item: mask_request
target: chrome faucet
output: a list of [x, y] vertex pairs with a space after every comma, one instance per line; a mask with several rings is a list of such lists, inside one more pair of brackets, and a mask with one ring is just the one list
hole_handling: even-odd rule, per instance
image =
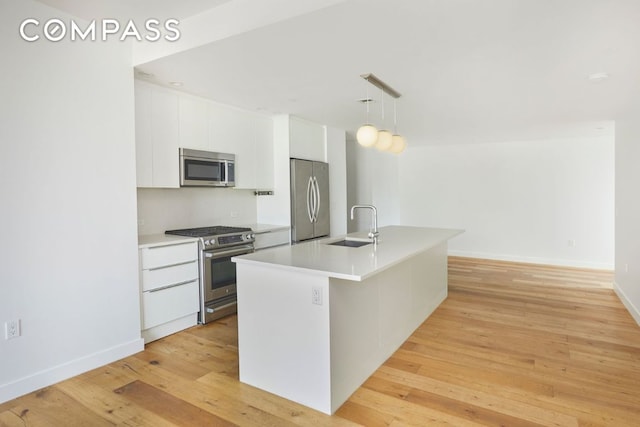
[[375, 206], [371, 205], [353, 205], [351, 209], [350, 214], [351, 220], [354, 220], [354, 211], [359, 208], [364, 209], [371, 209], [372, 213], [372, 227], [368, 233], [368, 237], [373, 240], [374, 244], [377, 244], [377, 240], [379, 234], [377, 226], [377, 210]]

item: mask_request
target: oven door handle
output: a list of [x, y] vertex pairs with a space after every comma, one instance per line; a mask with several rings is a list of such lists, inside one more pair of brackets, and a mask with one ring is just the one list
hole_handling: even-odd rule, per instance
[[254, 247], [251, 245], [244, 245], [244, 246], [231, 249], [211, 252], [211, 251], [204, 252], [205, 258], [212, 259], [220, 258], [228, 256], [238, 255], [250, 253], [254, 251]]
[[231, 307], [237, 305], [237, 302], [235, 301], [221, 306], [207, 307], [205, 308], [208, 314], [209, 313], [214, 313], [217, 311]]

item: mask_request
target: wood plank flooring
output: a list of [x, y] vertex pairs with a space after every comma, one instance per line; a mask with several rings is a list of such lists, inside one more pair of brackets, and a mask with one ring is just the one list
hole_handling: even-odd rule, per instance
[[449, 261], [450, 296], [422, 326], [331, 417], [238, 382], [237, 319], [234, 315], [205, 326], [198, 326], [147, 345], [146, 351], [0, 405], [0, 426], [325, 426], [423, 426], [427, 425], [566, 426], [640, 426], [640, 329], [611, 290], [612, 272], [563, 268], [451, 257]]

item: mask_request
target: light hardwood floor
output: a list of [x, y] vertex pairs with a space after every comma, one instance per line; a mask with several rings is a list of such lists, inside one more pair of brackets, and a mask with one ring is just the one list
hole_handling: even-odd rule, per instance
[[231, 316], [206, 326], [198, 326], [150, 344], [144, 352], [0, 405], [0, 425], [15, 426], [166, 426], [228, 426], [348, 425], [385, 426], [424, 425], [585, 426], [640, 426], [640, 329], [611, 290], [612, 274], [608, 272], [561, 268], [451, 257], [449, 261], [450, 296], [382, 367], [377, 370], [332, 417], [325, 415], [238, 382], [236, 316]]

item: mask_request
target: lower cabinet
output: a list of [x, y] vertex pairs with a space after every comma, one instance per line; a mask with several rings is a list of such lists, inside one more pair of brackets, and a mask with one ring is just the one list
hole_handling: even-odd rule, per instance
[[276, 230], [255, 231], [255, 239], [254, 246], [255, 250], [259, 250], [264, 249], [271, 247], [289, 244], [290, 242], [290, 230], [288, 228]]
[[141, 306], [141, 317], [142, 335], [146, 343], [163, 337], [187, 328], [196, 325], [199, 308], [199, 290], [198, 251], [197, 242], [186, 242], [188, 243], [150, 245], [139, 247], [140, 264]]

